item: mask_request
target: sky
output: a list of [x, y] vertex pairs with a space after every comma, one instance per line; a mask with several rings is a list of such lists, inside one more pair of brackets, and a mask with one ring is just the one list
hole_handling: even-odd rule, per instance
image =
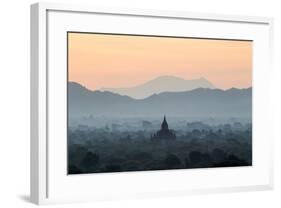
[[174, 76], [189, 80], [192, 79], [204, 78], [211, 82], [217, 88], [223, 89], [236, 88], [247, 88], [252, 86], [252, 41], [217, 40], [211, 39], [179, 38], [123, 35], [117, 35], [82, 33], [68, 33], [68, 75], [69, 81], [77, 82], [92, 90], [97, 90], [101, 88], [114, 88], [133, 87], [151, 80], [160, 76]]

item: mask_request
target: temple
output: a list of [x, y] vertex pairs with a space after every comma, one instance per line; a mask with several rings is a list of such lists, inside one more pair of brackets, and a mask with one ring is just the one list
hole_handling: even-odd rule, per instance
[[166, 116], [165, 115], [163, 121], [161, 125], [161, 129], [155, 134], [151, 136], [151, 140], [156, 141], [171, 141], [176, 139], [176, 136], [173, 130], [169, 129], [168, 124], [166, 120]]

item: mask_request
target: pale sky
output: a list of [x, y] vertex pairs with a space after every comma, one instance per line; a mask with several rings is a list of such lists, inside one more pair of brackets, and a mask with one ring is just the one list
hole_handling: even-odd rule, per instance
[[132, 87], [146, 82], [160, 76], [168, 75], [175, 76], [186, 79], [195, 79], [203, 77], [210, 81], [214, 85], [218, 88], [227, 89], [232, 87], [241, 88], [247, 88], [252, 86], [252, 41], [213, 40], [209, 39], [176, 38], [121, 35], [111, 35], [80, 33], [68, 33], [68, 69], [69, 81], [74, 81], [79, 83], [90, 89]]

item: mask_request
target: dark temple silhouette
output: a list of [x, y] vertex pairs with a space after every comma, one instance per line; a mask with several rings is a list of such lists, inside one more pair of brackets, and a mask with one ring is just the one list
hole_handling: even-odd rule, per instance
[[173, 130], [169, 129], [168, 124], [166, 120], [166, 116], [164, 116], [164, 119], [161, 125], [161, 129], [155, 134], [151, 136], [151, 140], [154, 141], [171, 141], [176, 140], [176, 135]]

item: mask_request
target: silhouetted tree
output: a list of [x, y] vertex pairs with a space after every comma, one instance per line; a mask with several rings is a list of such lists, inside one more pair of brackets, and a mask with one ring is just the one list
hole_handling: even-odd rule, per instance
[[225, 160], [226, 156], [226, 153], [222, 150], [218, 148], [215, 148], [212, 152], [212, 157], [215, 162], [223, 162], [221, 161]]
[[193, 166], [200, 163], [202, 159], [202, 153], [198, 151], [193, 151], [189, 154], [189, 158], [190, 160], [192, 166], [193, 164]]
[[69, 165], [68, 170], [68, 174], [79, 174], [83, 173], [80, 169], [73, 165]]
[[232, 154], [228, 156], [227, 159], [220, 163], [217, 163], [213, 165], [216, 167], [228, 167], [243, 166], [247, 166], [250, 164], [245, 161]]
[[105, 168], [105, 172], [117, 172], [121, 171], [121, 169], [120, 165], [114, 164], [110, 165], [107, 165]]
[[81, 162], [81, 166], [85, 169], [87, 169], [91, 170], [96, 168], [99, 163], [99, 155], [95, 153], [89, 152], [88, 151], [84, 157]]
[[190, 168], [190, 163], [189, 158], [185, 158], [184, 160], [186, 169], [187, 168]]
[[166, 156], [165, 160], [165, 164], [167, 167], [168, 168], [179, 168], [181, 166], [181, 162], [179, 158], [175, 155], [174, 154], [170, 154]]

